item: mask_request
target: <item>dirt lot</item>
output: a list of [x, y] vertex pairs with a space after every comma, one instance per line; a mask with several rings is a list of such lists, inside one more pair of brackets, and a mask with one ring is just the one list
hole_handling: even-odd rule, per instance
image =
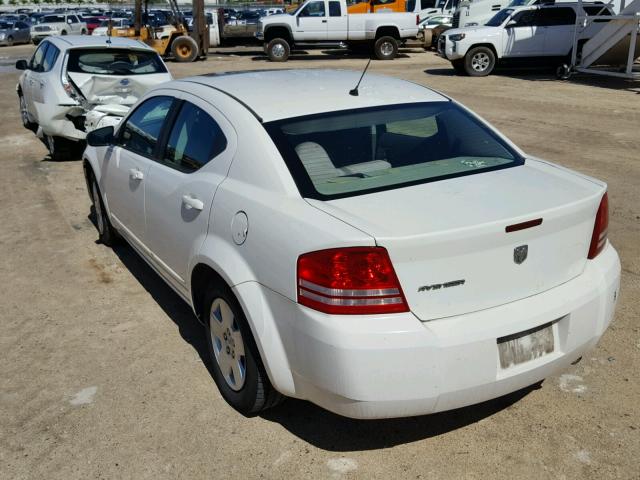
[[[640, 314], [640, 85], [601, 79], [577, 79], [567, 83], [556, 82], [551, 72], [508, 72], [479, 80], [454, 76], [448, 64], [430, 53], [407, 49], [395, 62], [372, 62], [371, 71], [393, 75], [439, 89], [478, 111], [528, 152], [608, 181], [611, 208], [610, 238], [623, 258], [622, 292], [616, 318], [597, 348], [571, 369], [545, 381], [543, 387], [457, 411], [411, 419], [359, 422], [332, 415], [306, 402], [291, 400], [257, 418], [244, 418], [227, 406], [217, 391], [205, 363], [203, 333], [188, 308], [126, 245], [112, 250], [97, 243], [79, 161], [52, 163], [40, 141], [21, 127], [14, 88], [19, 74], [10, 65], [31, 53], [31, 46], [0, 49], [0, 107], [2, 112], [0, 194], [0, 478], [423, 478], [509, 478], [566, 479], [640, 478], [640, 327], [637, 320]], [[231, 54], [220, 51], [203, 63], [169, 66], [177, 77], [204, 72], [270, 68], [363, 68], [366, 59], [312, 52], [280, 66], [266, 62], [259, 49], [244, 47]]]

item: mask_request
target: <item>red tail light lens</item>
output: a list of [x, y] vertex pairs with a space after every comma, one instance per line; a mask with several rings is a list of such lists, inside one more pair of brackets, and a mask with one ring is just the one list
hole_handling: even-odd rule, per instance
[[594, 259], [603, 249], [607, 241], [609, 217], [608, 200], [608, 196], [606, 192], [605, 193], [601, 200], [596, 216], [594, 228], [592, 236], [588, 255], [588, 259]]
[[420, 19], [419, 15], [416, 15], [416, 25], [419, 25], [420, 23]]
[[298, 302], [310, 308], [329, 314], [381, 314], [405, 312], [409, 309], [386, 249], [379, 247], [352, 247], [346, 248], [322, 250], [301, 255], [298, 260], [297, 269]]

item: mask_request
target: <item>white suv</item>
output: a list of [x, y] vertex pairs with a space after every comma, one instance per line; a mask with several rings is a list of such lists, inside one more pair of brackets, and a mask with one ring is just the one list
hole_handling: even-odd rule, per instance
[[33, 43], [37, 45], [46, 37], [58, 35], [83, 35], [88, 33], [87, 25], [76, 14], [51, 14], [45, 16], [40, 19], [39, 23], [31, 27], [31, 39]]
[[[472, 76], [485, 76], [491, 73], [497, 64], [510, 62], [515, 64], [536, 62], [549, 66], [565, 63], [572, 49], [574, 31], [579, 8], [578, 3], [560, 3], [553, 5], [542, 5], [508, 8], [499, 11], [485, 26], [460, 28], [448, 30], [440, 36], [438, 44], [438, 53], [449, 60], [457, 71]], [[590, 38], [603, 27], [602, 21], [596, 21], [585, 28], [579, 27], [577, 34], [580, 44]], [[588, 4], [584, 7], [588, 15], [594, 15], [601, 11], [600, 15], [611, 15], [611, 9], [601, 4]]]
[[114, 37], [108, 43], [106, 37], [78, 36], [55, 36], [41, 42], [30, 60], [18, 60], [16, 68], [23, 71], [16, 88], [18, 94], [23, 125], [38, 135], [48, 148], [53, 159], [67, 159], [82, 148], [86, 132], [105, 125], [116, 124], [135, 102], [150, 88], [158, 84], [172, 79], [164, 63], [155, 50], [136, 40]]

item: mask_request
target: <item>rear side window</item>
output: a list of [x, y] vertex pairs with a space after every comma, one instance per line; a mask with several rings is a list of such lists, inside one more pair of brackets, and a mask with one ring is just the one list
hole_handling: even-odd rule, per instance
[[160, 96], [150, 98], [144, 102], [131, 114], [122, 128], [119, 135], [120, 139], [120, 145], [124, 148], [147, 157], [152, 157], [156, 147], [162, 127], [174, 100], [170, 97]]
[[385, 106], [297, 118], [267, 123], [265, 127], [282, 155], [302, 195], [306, 197], [328, 200], [500, 169], [523, 164], [521, 157], [485, 125], [451, 102], [435, 102], [418, 104]]
[[206, 112], [191, 103], [185, 102], [182, 106], [173, 126], [166, 146], [163, 163], [170, 167], [183, 172], [189, 173], [197, 170], [214, 158], [226, 149], [227, 140], [219, 126]]
[[573, 25], [575, 24], [576, 16], [575, 11], [571, 8], [544, 8], [539, 11], [536, 25], [543, 26], [556, 26]]
[[127, 49], [105, 48], [97, 49], [75, 49], [70, 51], [67, 66], [67, 71], [72, 72], [102, 75], [124, 75], [128, 76], [135, 75], [163, 73], [167, 71], [158, 54], [154, 51], [139, 51]]
[[341, 8], [340, 3], [339, 1], [335, 1], [331, 0], [333, 1], [329, 1], [329, 16], [332, 17], [339, 17], [342, 15], [341, 12]]

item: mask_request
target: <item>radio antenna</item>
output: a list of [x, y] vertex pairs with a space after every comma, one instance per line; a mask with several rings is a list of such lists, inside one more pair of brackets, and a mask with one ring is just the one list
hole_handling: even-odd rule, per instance
[[355, 88], [349, 91], [349, 95], [354, 96], [359, 96], [359, 93], [358, 89], [361, 82], [371, 62], [371, 58], [370, 58]]

